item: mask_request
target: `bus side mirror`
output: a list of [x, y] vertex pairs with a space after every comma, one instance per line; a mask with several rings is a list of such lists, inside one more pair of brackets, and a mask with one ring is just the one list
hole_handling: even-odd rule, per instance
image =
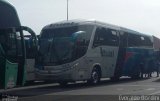
[[85, 41], [85, 36], [86, 32], [84, 31], [78, 31], [74, 33], [73, 33], [72, 37], [75, 42], [78, 43], [84, 43]]

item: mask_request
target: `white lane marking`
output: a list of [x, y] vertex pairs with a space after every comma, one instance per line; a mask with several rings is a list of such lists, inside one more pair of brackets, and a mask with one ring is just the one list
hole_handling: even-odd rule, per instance
[[154, 88], [149, 88], [145, 90], [151, 91], [152, 90], [157, 90]]
[[138, 86], [147, 87], [151, 87], [160, 88], [160, 86], [158, 85], [115, 85], [118, 86], [126, 86], [124, 87], [131, 86]]
[[160, 93], [160, 91], [155, 92], [148, 95], [159, 95]]

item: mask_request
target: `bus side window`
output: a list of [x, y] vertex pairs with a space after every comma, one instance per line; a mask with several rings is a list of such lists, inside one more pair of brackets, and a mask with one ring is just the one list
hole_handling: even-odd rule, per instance
[[16, 58], [17, 52], [16, 39], [16, 35], [14, 33], [10, 33], [8, 34], [7, 45], [8, 47], [7, 52], [7, 56], [8, 60], [12, 62], [16, 62], [17, 60], [16, 61], [17, 56]]
[[153, 45], [153, 44], [150, 37], [144, 36], [144, 39], [142, 43], [143, 43], [143, 46], [148, 47], [152, 47]]
[[143, 38], [139, 35], [133, 34], [130, 33], [128, 37], [128, 46], [131, 47], [138, 47], [142, 46], [142, 42]]
[[95, 35], [94, 42], [93, 43], [93, 47], [102, 46], [102, 45], [113, 46], [118, 46], [119, 40], [117, 31], [109, 29], [103, 28], [97, 28]]
[[106, 31], [105, 28], [97, 28], [95, 34], [93, 45], [93, 47], [97, 47], [103, 45], [104, 45], [105, 39], [105, 35]]
[[106, 38], [107, 36], [107, 43], [106, 44], [110, 46], [118, 46], [119, 44], [119, 39], [117, 31], [110, 29], [108, 29], [107, 32], [108, 32]]

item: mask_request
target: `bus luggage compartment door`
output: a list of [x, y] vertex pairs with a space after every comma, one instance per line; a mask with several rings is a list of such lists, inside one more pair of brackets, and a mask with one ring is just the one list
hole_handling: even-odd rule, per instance
[[0, 88], [4, 89], [11, 88], [15, 87], [16, 85], [17, 79], [18, 65], [17, 63], [12, 63], [7, 60], [6, 61], [4, 68], [1, 68], [0, 83]]

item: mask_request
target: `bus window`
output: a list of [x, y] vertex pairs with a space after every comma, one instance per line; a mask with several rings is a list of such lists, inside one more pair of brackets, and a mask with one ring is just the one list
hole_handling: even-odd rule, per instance
[[150, 37], [144, 36], [133, 34], [129, 34], [128, 41], [128, 46], [131, 47], [152, 47], [153, 46], [153, 42], [152, 42]]
[[133, 34], [129, 34], [128, 39], [128, 46], [131, 47], [137, 47], [141, 46], [142, 42], [141, 44], [142, 40], [141, 42], [141, 37], [138, 35]]
[[18, 54], [18, 56], [22, 56], [23, 52], [22, 54], [23, 50], [22, 52], [22, 39], [20, 33], [21, 32], [17, 32], [16, 34], [17, 38], [17, 46], [18, 50], [17, 48]]
[[118, 34], [115, 30], [103, 28], [97, 28], [95, 35], [94, 44], [92, 45], [97, 46], [107, 45], [110, 46], [118, 46], [119, 41]]
[[31, 36], [27, 35], [29, 36], [24, 36], [25, 43], [26, 51], [26, 55], [27, 59], [30, 59], [35, 58], [36, 52], [37, 48], [36, 50], [37, 47], [35, 41], [35, 39], [30, 35]]
[[1, 47], [3, 50], [3, 54], [6, 55], [6, 56], [10, 62], [16, 62], [17, 50], [16, 40], [16, 36], [15, 33], [11, 33], [3, 31], [2, 32], [0, 35], [0, 39]]
[[17, 62], [17, 50], [16, 39], [16, 35], [13, 33], [9, 33], [8, 36], [7, 41], [6, 39], [7, 43], [7, 48], [8, 48], [6, 52], [7, 57], [9, 61], [13, 62]]
[[149, 47], [153, 47], [153, 42], [152, 42], [150, 37], [144, 36], [143, 45], [144, 46]]
[[7, 49], [6, 45], [7, 41], [6, 43], [7, 39], [6, 41], [7, 37], [7, 34], [5, 32], [1, 32], [3, 33], [0, 33], [0, 40], [1, 46], [2, 46], [4, 51], [8, 50]]

